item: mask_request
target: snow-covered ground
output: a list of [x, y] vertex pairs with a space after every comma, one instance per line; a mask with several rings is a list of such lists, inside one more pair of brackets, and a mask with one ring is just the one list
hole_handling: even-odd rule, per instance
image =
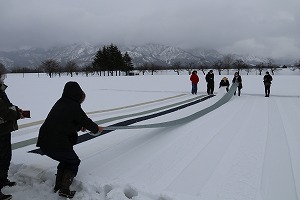
[[[72, 186], [78, 191], [73, 199], [104, 200], [234, 200], [300, 200], [300, 88], [300, 73], [286, 70], [274, 75], [270, 98], [264, 98], [263, 76], [255, 75], [242, 75], [244, 85], [241, 97], [235, 96], [226, 104], [200, 118], [183, 125], [164, 128], [121, 130], [117, 130], [75, 146], [75, 149], [82, 161], [76, 178]], [[121, 116], [150, 110], [182, 102], [196, 96], [190, 94], [191, 87], [188, 75], [173, 75], [167, 74], [126, 77], [94, 77], [76, 76], [72, 78], [66, 76], [50, 78], [42, 74], [9, 74], [5, 81], [8, 86], [7, 93], [13, 103], [23, 109], [31, 110], [32, 119], [19, 120], [20, 129], [12, 134], [12, 144], [37, 137], [40, 124], [56, 101], [61, 95], [64, 84], [70, 80], [78, 81], [88, 96], [82, 106], [92, 119], [96, 121], [118, 116], [119, 119], [100, 125], [107, 126], [128, 119]], [[47, 157], [27, 152], [36, 148], [33, 144], [13, 151], [13, 157], [9, 174], [9, 179], [17, 181], [17, 187], [2, 189], [4, 193], [12, 194], [14, 200], [46, 200], [63, 199], [53, 192], [57, 162]], [[137, 123], [145, 124], [169, 121], [190, 115], [214, 103], [224, 92], [216, 88], [216, 96], [205, 101], [170, 114]], [[206, 85], [200, 72], [199, 96], [205, 95]], [[217, 86], [223, 76], [216, 75], [215, 80]], [[227, 75], [231, 81], [233, 75]]]

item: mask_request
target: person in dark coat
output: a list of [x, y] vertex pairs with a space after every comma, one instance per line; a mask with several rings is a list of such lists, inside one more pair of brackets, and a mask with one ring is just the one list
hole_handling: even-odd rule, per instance
[[[16, 185], [16, 182], [13, 182], [8, 179], [8, 173], [11, 160], [12, 156], [11, 139], [11, 132], [12, 132], [18, 129], [17, 120], [23, 118], [22, 111], [21, 109], [11, 103], [5, 91], [8, 86], [4, 84], [4, 80], [7, 74], [0, 74], [0, 190], [6, 186], [10, 187]], [[7, 200], [13, 197], [10, 195], [6, 195], [0, 192], [0, 200]]]
[[226, 90], [228, 93], [230, 84], [227, 77], [223, 77], [221, 81], [220, 80], [219, 88], [224, 87], [226, 87]]
[[207, 74], [205, 78], [207, 83], [207, 93], [208, 95], [212, 95], [214, 91], [214, 75], [213, 70], [210, 70], [208, 74]]
[[268, 71], [267, 70], [266, 74], [263, 79], [264, 84], [265, 88], [265, 97], [269, 97], [270, 93], [270, 91], [271, 83], [273, 79], [271, 75], [270, 75]]
[[72, 183], [74, 178], [77, 174], [79, 166], [81, 161], [75, 152], [73, 148], [77, 141], [78, 135], [77, 131], [84, 130], [88, 130], [95, 134], [103, 131], [103, 127], [99, 126], [90, 119], [82, 109], [81, 106], [85, 98], [85, 94], [77, 82], [70, 81], [65, 84], [61, 98], [56, 102], [50, 111], [46, 119], [40, 128], [38, 138], [37, 145], [43, 152], [47, 156], [59, 162], [57, 169], [56, 182], [54, 188], [54, 192], [60, 191], [58, 195], [69, 198], [73, 198], [76, 192], [77, 191], [70, 191], [69, 187]]
[[[237, 82], [238, 84], [238, 96], [240, 96], [242, 87], [243, 87], [242, 84], [242, 79], [238, 72], [235, 72], [234, 77], [232, 81], [232, 83], [233, 83]], [[234, 95], [236, 95], [236, 91], [235, 90]]]
[[199, 78], [197, 74], [197, 71], [193, 71], [190, 77], [190, 80], [192, 84], [192, 89], [191, 93], [193, 94], [197, 94], [197, 85], [199, 81]]

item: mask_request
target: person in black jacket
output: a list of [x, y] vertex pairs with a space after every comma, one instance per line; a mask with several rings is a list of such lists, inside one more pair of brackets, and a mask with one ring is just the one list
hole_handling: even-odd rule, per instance
[[[234, 77], [232, 81], [232, 83], [233, 83], [237, 82], [238, 84], [238, 96], [240, 96], [242, 87], [243, 87], [242, 84], [242, 79], [238, 72], [235, 72]], [[235, 90], [234, 95], [236, 95], [236, 91]]]
[[208, 95], [212, 95], [214, 91], [214, 75], [213, 70], [210, 70], [208, 74], [207, 74], [205, 78], [207, 83], [207, 93]]
[[[8, 177], [8, 172], [12, 156], [11, 141], [11, 132], [12, 132], [18, 129], [17, 122], [18, 119], [23, 118], [22, 111], [21, 109], [11, 103], [5, 92], [7, 87], [4, 83], [4, 80], [7, 74], [0, 74], [0, 190], [6, 186], [13, 186], [17, 184], [9, 180]], [[0, 200], [7, 200], [13, 197], [10, 195], [5, 195], [0, 191]]]
[[227, 77], [223, 77], [221, 81], [220, 80], [219, 88], [224, 87], [226, 87], [226, 90], [228, 93], [230, 84]]
[[75, 152], [73, 148], [77, 141], [78, 135], [78, 131], [87, 129], [93, 133], [103, 132], [103, 127], [99, 126], [90, 119], [82, 109], [81, 106], [85, 98], [85, 94], [77, 82], [70, 81], [65, 84], [61, 98], [56, 102], [50, 111], [46, 119], [40, 128], [38, 138], [37, 145], [43, 152], [47, 156], [59, 162], [57, 169], [56, 182], [54, 188], [54, 192], [60, 191], [58, 195], [69, 198], [73, 198], [76, 192], [77, 191], [70, 191], [69, 187], [72, 183], [74, 178], [77, 174], [79, 166], [81, 161]]
[[267, 70], [266, 74], [263, 79], [264, 84], [265, 88], [265, 97], [269, 97], [270, 93], [270, 89], [272, 80], [273, 80], [271, 75], [270, 75], [268, 71]]

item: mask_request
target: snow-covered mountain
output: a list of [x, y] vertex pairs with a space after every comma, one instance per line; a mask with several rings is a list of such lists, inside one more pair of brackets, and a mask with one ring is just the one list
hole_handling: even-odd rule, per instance
[[[41, 62], [47, 59], [54, 59], [63, 64], [69, 61], [75, 61], [78, 65], [82, 66], [90, 64], [92, 62], [96, 52], [104, 46], [103, 44], [93, 45], [89, 43], [85, 43], [83, 44], [74, 44], [61, 47], [55, 47], [47, 49], [32, 49], [4, 52], [0, 52], [0, 62], [9, 68], [12, 67], [24, 67], [35, 68], [39, 66]], [[217, 60], [222, 60], [223, 55], [217, 51], [212, 49], [203, 49], [199, 48], [195, 49], [183, 49], [176, 47], [158, 44], [146, 44], [139, 46], [127, 46], [117, 45], [122, 53], [128, 52], [132, 59], [135, 66], [139, 66], [144, 63], [149, 62], [160, 65], [170, 65], [176, 62], [187, 65], [190, 63], [199, 64], [205, 64], [212, 63]], [[242, 56], [234, 55], [238, 58], [241, 59], [250, 64], [255, 64], [265, 62], [267, 59], [250, 56]]]

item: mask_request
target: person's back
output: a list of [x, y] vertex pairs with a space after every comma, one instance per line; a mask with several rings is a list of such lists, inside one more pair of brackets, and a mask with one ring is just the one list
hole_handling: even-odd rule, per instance
[[263, 79], [264, 84], [265, 88], [265, 97], [269, 97], [270, 93], [270, 89], [273, 78], [272, 77], [267, 70], [266, 74]]
[[264, 79], [263, 81], [265, 85], [271, 85], [271, 83], [273, 79], [271, 75], [270, 76], [269, 72], [266, 72], [266, 76], [265, 74]]

